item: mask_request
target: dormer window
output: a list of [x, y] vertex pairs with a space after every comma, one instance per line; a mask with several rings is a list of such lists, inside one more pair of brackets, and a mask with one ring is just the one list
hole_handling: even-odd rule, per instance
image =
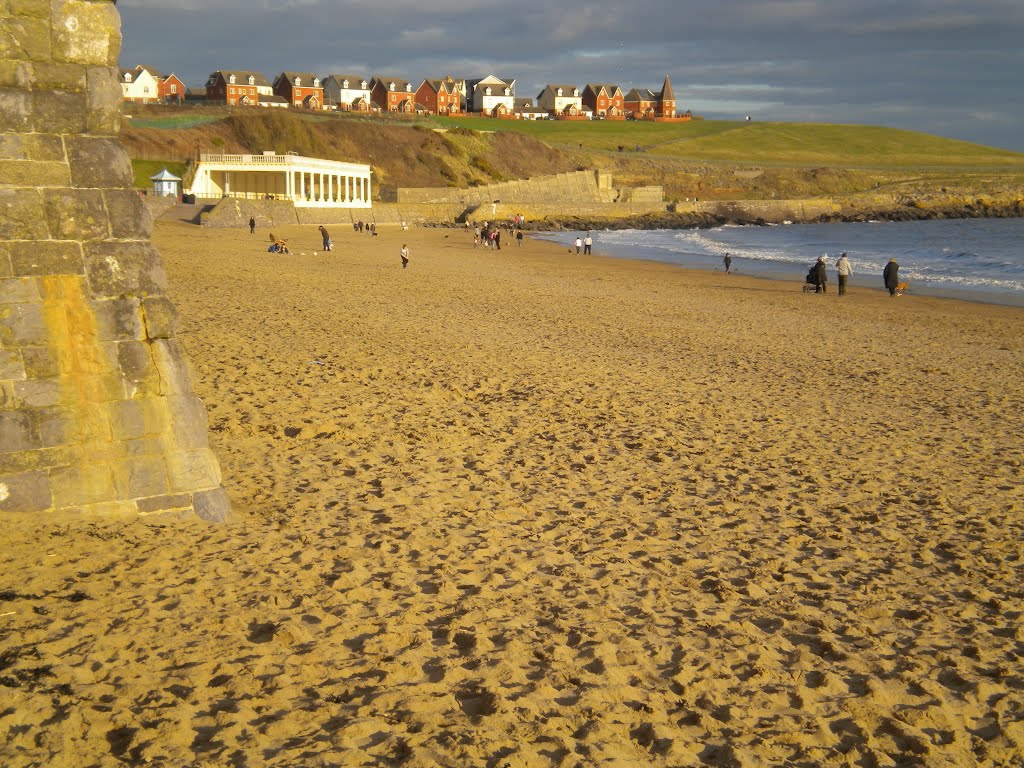
[[557, 96], [561, 97], [563, 95], [563, 91], [562, 88], [558, 88], [557, 91]]
[[301, 86], [301, 77], [296, 76], [294, 79], [294, 85], [297, 87]]
[[361, 90], [365, 90], [369, 87], [367, 81], [361, 81]]
[[510, 94], [510, 90], [509, 88], [505, 88], [504, 90], [504, 94], [505, 96], [509, 96]]
[[390, 91], [394, 91], [396, 88], [396, 84], [392, 82], [392, 83], [389, 84], [389, 89]]
[[492, 95], [492, 90], [490, 86], [488, 86], [485, 90], [485, 94], [488, 96]]
[[319, 78], [314, 78], [313, 82], [313, 86], [315, 87], [319, 87], [320, 86], [320, 82]]
[[132, 82], [132, 75], [129, 73], [125, 73], [124, 76], [124, 80], [127, 84]]
[[349, 88], [349, 82], [346, 78], [346, 80], [342, 81], [342, 86], [345, 90]]
[[250, 75], [248, 78], [248, 83], [249, 85], [253, 85], [255, 84], [255, 80], [254, 76]]
[[228, 79], [229, 84], [235, 84], [236, 82], [236, 76], [232, 74], [232, 75], [229, 76], [229, 81]]

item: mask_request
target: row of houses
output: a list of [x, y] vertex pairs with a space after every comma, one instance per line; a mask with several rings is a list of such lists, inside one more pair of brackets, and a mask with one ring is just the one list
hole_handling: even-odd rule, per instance
[[153, 68], [141, 65], [134, 68], [120, 70], [124, 101], [135, 103], [160, 103], [193, 101], [230, 106], [256, 106], [371, 113], [389, 113], [451, 115], [474, 114], [498, 118], [531, 119], [613, 119], [690, 120], [690, 112], [680, 113], [668, 75], [659, 91], [634, 88], [625, 93], [615, 84], [591, 83], [582, 88], [567, 84], [548, 84], [535, 99], [516, 97], [516, 81], [495, 76], [469, 80], [448, 76], [438, 79], [426, 79], [417, 85], [405, 78], [378, 75], [368, 79], [357, 75], [332, 74], [324, 78], [305, 72], [281, 72], [271, 83], [259, 72], [235, 70], [217, 70], [210, 75], [203, 89], [188, 89], [175, 74], [163, 75]]

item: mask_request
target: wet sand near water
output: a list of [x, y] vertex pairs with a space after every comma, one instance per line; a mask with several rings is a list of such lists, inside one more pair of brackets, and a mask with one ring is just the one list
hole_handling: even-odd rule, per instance
[[[484, 252], [463, 230], [381, 229], [377, 238], [330, 226], [336, 250], [324, 255], [315, 226], [274, 230], [294, 248], [288, 257], [266, 253], [267, 231], [222, 231], [160, 221], [153, 237], [162, 255], [236, 519], [224, 527], [157, 518], [140, 521], [3, 518], [0, 578], [0, 763], [6, 766], [198, 765], [203, 766], [492, 766], [1019, 765], [1024, 757], [1024, 454], [1024, 310], [852, 289], [847, 297], [803, 295], [799, 285], [568, 253], [541, 240]], [[398, 259], [403, 241], [412, 251], [408, 270]]]

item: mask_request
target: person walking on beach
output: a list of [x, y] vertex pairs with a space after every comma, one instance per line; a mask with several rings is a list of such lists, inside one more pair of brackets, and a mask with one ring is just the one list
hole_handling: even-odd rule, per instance
[[730, 274], [731, 270], [731, 266], [732, 260], [731, 256], [728, 252], [724, 255], [723, 262], [726, 274]]
[[827, 269], [824, 254], [818, 258], [815, 268], [816, 280], [817, 278], [815, 293], [827, 294], [826, 286], [827, 282]]
[[319, 225], [318, 229], [322, 237], [323, 251], [332, 251], [332, 243], [328, 232], [323, 225]]
[[581, 252], [583, 243], [581, 238], [578, 235], [574, 244], [577, 256], [581, 254]]
[[256, 221], [254, 217], [250, 217], [249, 222], [250, 234], [254, 234], [256, 226]]
[[409, 250], [406, 244], [403, 245], [400, 252], [400, 256], [402, 264], [402, 268], [406, 269], [409, 262]]
[[843, 252], [836, 263], [838, 275], [838, 295], [842, 296], [846, 294], [846, 289], [848, 278], [852, 273], [852, 268], [848, 259], [846, 252]]
[[584, 254], [588, 255], [592, 254], [593, 239], [589, 231], [583, 241], [584, 247]]
[[516, 238], [518, 246], [522, 247], [524, 237], [523, 232], [520, 228], [516, 234]]
[[898, 274], [899, 266], [894, 257], [890, 258], [883, 271], [883, 279], [885, 287], [888, 289], [890, 296], [896, 296], [899, 281]]

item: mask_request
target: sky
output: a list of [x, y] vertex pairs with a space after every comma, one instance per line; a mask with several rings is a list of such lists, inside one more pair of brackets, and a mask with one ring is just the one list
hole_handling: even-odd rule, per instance
[[138, 0], [119, 0], [123, 38], [120, 66], [146, 65], [176, 74], [188, 85], [201, 85], [217, 69], [255, 70], [272, 80], [282, 71], [400, 77], [418, 84], [425, 78], [473, 79], [491, 75], [516, 80], [516, 96], [536, 97], [548, 83], [584, 85], [598, 82], [658, 90], [668, 74], [680, 109], [713, 119], [869, 124], [914, 130], [1024, 152], [1024, 0], [572, 0]]

